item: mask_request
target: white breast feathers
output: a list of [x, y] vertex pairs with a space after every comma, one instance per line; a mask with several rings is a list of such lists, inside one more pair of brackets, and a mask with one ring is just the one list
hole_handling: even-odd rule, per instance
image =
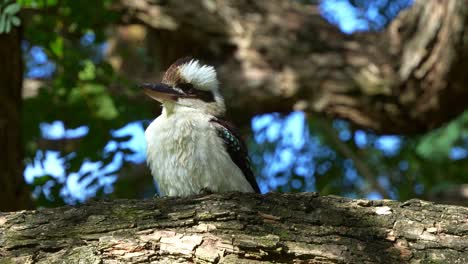
[[168, 116], [164, 113], [152, 122], [145, 132], [147, 144], [147, 161], [153, 176], [159, 188], [161, 195], [176, 196], [185, 196], [197, 194], [204, 189], [214, 192], [222, 192], [233, 191], [250, 192], [254, 191], [242, 172], [231, 159], [224, 146], [222, 139], [218, 137], [216, 129], [210, 120], [213, 116], [193, 111], [176, 112]]

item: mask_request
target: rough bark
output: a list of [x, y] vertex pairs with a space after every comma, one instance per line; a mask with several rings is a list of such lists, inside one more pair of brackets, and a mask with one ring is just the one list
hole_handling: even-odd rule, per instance
[[21, 106], [22, 70], [21, 43], [20, 30], [14, 27], [9, 34], [0, 34], [0, 152], [0, 211], [10, 211], [31, 208], [30, 194], [26, 187], [23, 177], [21, 133], [20, 127], [21, 119]]
[[313, 193], [285, 194], [271, 193], [266, 195], [230, 193], [184, 198], [159, 198], [148, 200], [114, 200], [93, 202], [83, 205], [0, 214], [0, 263], [211, 263], [255, 263], [259, 262], [290, 263], [468, 263], [468, 208], [434, 204], [418, 200], [412, 200], [402, 203], [389, 200], [380, 201], [354, 200], [331, 196], [319, 197]]
[[[147, 26], [147, 47], [154, 67], [146, 72], [150, 74], [141, 78], [157, 81], [158, 77], [154, 73], [165, 68], [178, 57], [192, 55], [218, 65], [220, 77], [231, 115], [241, 123], [248, 123], [252, 115], [269, 112], [287, 112], [297, 109], [348, 119], [356, 125], [383, 133], [410, 134], [424, 132], [441, 125], [456, 116], [468, 106], [467, 74], [468, 62], [468, 4], [466, 0], [416, 0], [411, 8], [403, 12], [382, 32], [345, 35], [334, 26], [327, 23], [320, 15], [316, 5], [308, 5], [296, 0], [249, 1], [245, 0], [192, 1], [176, 0], [160, 1], [138, 0], [121, 0], [115, 8], [122, 13], [122, 20], [126, 23], [139, 23]], [[120, 62], [123, 68], [135, 69], [137, 63], [124, 59]]]

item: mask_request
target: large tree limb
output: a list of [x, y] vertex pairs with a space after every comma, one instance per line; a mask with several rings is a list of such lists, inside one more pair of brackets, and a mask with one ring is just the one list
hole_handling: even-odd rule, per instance
[[[466, 0], [416, 0], [411, 8], [403, 12], [382, 32], [345, 35], [324, 20], [319, 13], [316, 5], [307, 5], [295, 0], [250, 1], [246, 0], [190, 1], [177, 0], [161, 1], [137, 0], [121, 0], [116, 9], [122, 12], [123, 21], [127, 23], [140, 23], [149, 27], [148, 42], [149, 56], [155, 60], [155, 69], [162, 70], [177, 57], [188, 55], [200, 57], [219, 66], [221, 82], [233, 117], [239, 121], [248, 121], [253, 115], [268, 112], [288, 112], [296, 109], [319, 113], [351, 120], [354, 124], [383, 133], [410, 134], [424, 132], [452, 119], [468, 106], [467, 74], [468, 62], [468, 5]], [[152, 79], [157, 79], [153, 71], [149, 71]]]
[[255, 263], [259, 261], [284, 263], [468, 263], [468, 208], [434, 204], [417, 200], [413, 200], [403, 203], [388, 200], [382, 201], [354, 200], [330, 196], [320, 197], [313, 193], [287, 194], [272, 193], [265, 195], [229, 193], [200, 197], [178, 198], [159, 198], [151, 200], [123, 200], [92, 202], [81, 206], [18, 212], [0, 214], [0, 253], [3, 263], [119, 263], [128, 262], [137, 263]]

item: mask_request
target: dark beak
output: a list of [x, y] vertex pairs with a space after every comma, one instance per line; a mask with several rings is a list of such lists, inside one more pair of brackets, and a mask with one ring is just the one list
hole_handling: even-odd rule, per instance
[[154, 83], [145, 83], [139, 86], [143, 88], [145, 93], [152, 98], [159, 101], [170, 100], [174, 101], [178, 98], [184, 95], [184, 94], [174, 89], [169, 85], [162, 83], [152, 84]]

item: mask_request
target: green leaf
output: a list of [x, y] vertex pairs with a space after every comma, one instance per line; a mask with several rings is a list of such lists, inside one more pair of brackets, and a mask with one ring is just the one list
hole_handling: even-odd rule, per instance
[[49, 175], [45, 175], [43, 176], [38, 176], [34, 177], [33, 183], [32, 184], [37, 186], [41, 186], [43, 185], [50, 180], [54, 180], [55, 179], [51, 176]]
[[433, 159], [442, 159], [446, 157], [451, 149], [459, 138], [462, 133], [461, 128], [455, 120], [446, 126], [437, 130], [422, 138], [416, 149], [417, 153], [426, 158]]
[[[94, 83], [89, 83], [81, 87], [76, 89], [80, 91], [80, 93], [78, 96], [85, 98], [88, 104], [91, 108], [93, 115], [100, 119], [106, 120], [110, 120], [115, 118], [119, 115], [113, 99], [108, 93], [106, 89], [103, 85]], [[73, 99], [77, 100], [78, 98]]]
[[55, 40], [50, 43], [50, 47], [53, 54], [57, 56], [58, 58], [62, 58], [63, 56], [63, 38], [61, 37], [56, 37]]
[[118, 116], [118, 112], [112, 99], [109, 94], [104, 94], [96, 98], [96, 105], [97, 107], [96, 116], [105, 120], [110, 120], [115, 118]]
[[35, 0], [17, 0], [18, 4], [22, 6], [30, 6], [33, 2]]
[[21, 22], [21, 21], [18, 17], [14, 16], [11, 18], [11, 23], [15, 26], [20, 26]]
[[58, 0], [47, 0], [47, 5], [50, 6], [56, 5], [58, 2]]
[[0, 14], [0, 33], [3, 33], [7, 31], [5, 31], [6, 27], [6, 15], [4, 14]]
[[20, 5], [17, 3], [13, 3], [9, 5], [2, 11], [7, 14], [12, 15], [16, 14], [20, 9]]
[[96, 68], [93, 62], [89, 60], [84, 61], [84, 65], [83, 70], [80, 71], [78, 75], [79, 80], [83, 80], [87, 81], [95, 79], [96, 75]]
[[10, 21], [6, 21], [5, 24], [5, 31], [6, 33], [10, 32], [11, 28], [11, 26]]

